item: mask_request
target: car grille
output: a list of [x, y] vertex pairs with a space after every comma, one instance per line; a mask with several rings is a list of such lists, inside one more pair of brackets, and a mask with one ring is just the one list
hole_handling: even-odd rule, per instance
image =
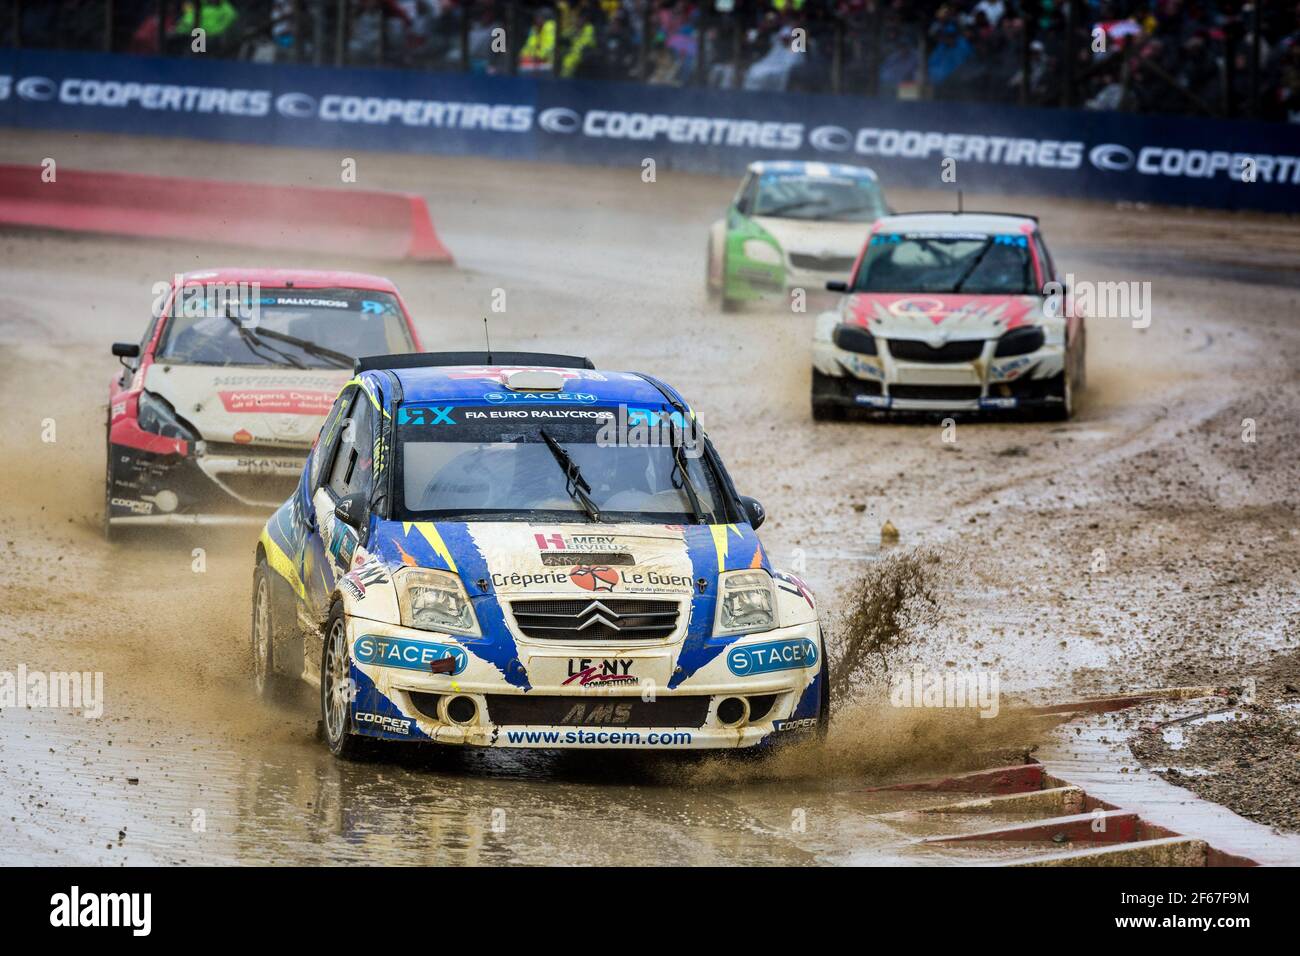
[[888, 341], [888, 348], [893, 358], [904, 361], [911, 361], [927, 363], [956, 363], [973, 361], [981, 355], [984, 347], [984, 340], [957, 341], [947, 343], [937, 348], [932, 347], [922, 341], [897, 339]]
[[890, 396], [897, 399], [964, 401], [978, 400], [981, 396], [981, 387], [977, 385], [910, 385], [894, 384], [889, 387]]
[[711, 700], [707, 695], [683, 696], [657, 695], [654, 701], [646, 701], [639, 697], [617, 697], [586, 695], [561, 696], [488, 694], [486, 700], [488, 720], [497, 725], [653, 728], [701, 728], [704, 724]]
[[680, 610], [679, 602], [672, 600], [602, 598], [594, 599], [536, 599], [515, 601], [510, 605], [518, 627], [524, 636], [538, 640], [595, 641], [662, 640], [671, 636], [676, 631]]
[[855, 257], [819, 256], [796, 253], [790, 253], [789, 257], [791, 265], [796, 268], [814, 271], [826, 272], [847, 273], [852, 267], [855, 261]]

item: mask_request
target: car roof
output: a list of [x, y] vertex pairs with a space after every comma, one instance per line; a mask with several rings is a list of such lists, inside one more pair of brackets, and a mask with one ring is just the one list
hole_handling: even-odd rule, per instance
[[1023, 215], [981, 212], [959, 213], [927, 212], [893, 214], [879, 219], [872, 232], [891, 232], [982, 233], [995, 234], [1013, 232], [1034, 232], [1037, 226], [1035, 218]]
[[[567, 380], [560, 394], [580, 393], [591, 398], [580, 401], [560, 401], [561, 404], [631, 405], [660, 407], [665, 403], [665, 397], [654, 379], [641, 373], [534, 365], [484, 366], [430, 366], [391, 369], [401, 384], [403, 404], [437, 401], [482, 401], [486, 394], [505, 390], [505, 376], [523, 369], [544, 369], [560, 373]], [[675, 390], [662, 383], [658, 383], [676, 401], [686, 404]]]
[[783, 161], [756, 161], [751, 163], [748, 168], [750, 172], [761, 174], [770, 172], [783, 173], [801, 173], [811, 176], [848, 176], [869, 178], [873, 180], [877, 179], [876, 173], [869, 167], [847, 164], [842, 164], [807, 161], [781, 160]]
[[340, 288], [397, 293], [395, 285], [387, 278], [359, 272], [298, 269], [287, 269], [236, 267], [222, 267], [186, 272], [182, 277], [185, 283], [205, 281], [212, 282], [255, 282], [271, 288], [285, 288], [289, 282], [295, 288], [309, 289], [330, 288]]

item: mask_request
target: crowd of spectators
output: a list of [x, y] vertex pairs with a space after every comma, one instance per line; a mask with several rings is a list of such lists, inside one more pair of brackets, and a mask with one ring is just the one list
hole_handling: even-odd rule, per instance
[[[207, 52], [258, 60], [466, 71], [772, 91], [834, 92], [908, 98], [988, 101], [1152, 113], [1229, 114], [1300, 123], [1300, 3], [1263, 3], [1257, 15], [1248, 0], [729, 0], [331, 0], [162, 0], [166, 18], [159, 27], [159, 0], [116, 0], [115, 50], [184, 55], [196, 25], [207, 31]], [[103, 0], [47, 0], [22, 6], [21, 39], [25, 45], [103, 48]]]

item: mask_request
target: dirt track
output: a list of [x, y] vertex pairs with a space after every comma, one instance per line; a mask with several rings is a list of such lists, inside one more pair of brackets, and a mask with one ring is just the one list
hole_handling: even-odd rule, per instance
[[[1015, 737], [968, 721], [915, 719], [862, 703], [839, 714], [826, 767], [809, 757], [768, 767], [465, 754], [393, 765], [340, 766], [313, 740], [314, 714], [259, 708], [246, 687], [249, 538], [195, 531], [110, 548], [98, 537], [109, 342], [140, 337], [153, 283], [183, 269], [230, 263], [378, 268], [401, 285], [430, 348], [477, 348], [494, 287], [507, 290], [507, 313], [493, 316], [493, 344], [589, 353], [601, 367], [645, 369], [675, 382], [691, 399], [743, 491], [762, 498], [770, 517], [762, 535], [777, 564], [798, 564], [831, 612], [848, 584], [874, 564], [878, 526], [887, 517], [902, 531], [901, 549], [934, 545], [938, 617], [891, 656], [890, 665], [996, 669], [1004, 690], [1038, 699], [1173, 683], [1237, 684], [1258, 673], [1265, 700], [1291, 699], [1300, 634], [1300, 336], [1297, 226], [1279, 219], [967, 197], [967, 207], [1039, 211], [1059, 265], [1083, 278], [1150, 279], [1155, 305], [1150, 329], [1099, 320], [1089, 327], [1089, 389], [1072, 423], [958, 423], [956, 443], [944, 443], [938, 422], [812, 424], [807, 401], [811, 316], [770, 311], [721, 316], [703, 302], [704, 232], [734, 189], [731, 181], [663, 172], [653, 185], [629, 171], [360, 154], [360, 184], [423, 192], [459, 265], [454, 270], [25, 232], [0, 232], [0, 331], [7, 466], [0, 481], [0, 553], [9, 572], [0, 638], [0, 669], [104, 671], [107, 711], [98, 722], [48, 710], [0, 711], [0, 860], [114, 862], [242, 861], [299, 862], [832, 862], [859, 859], [872, 838], [855, 825], [864, 777], [941, 767], [972, 748]], [[0, 161], [211, 176], [328, 184], [338, 175], [334, 153], [6, 132]], [[1253, 776], [1236, 768], [1215, 798], [1247, 805]], [[941, 194], [891, 192], [897, 209], [947, 206]], [[807, 808], [808, 832], [790, 831], [791, 807]], [[492, 832], [493, 809], [505, 810], [506, 832]], [[1256, 421], [1256, 442], [1241, 441], [1245, 418]], [[54, 419], [57, 441], [41, 441], [46, 419]], [[194, 548], [204, 548], [205, 572], [193, 571]], [[193, 811], [204, 810], [205, 832], [192, 829]]]

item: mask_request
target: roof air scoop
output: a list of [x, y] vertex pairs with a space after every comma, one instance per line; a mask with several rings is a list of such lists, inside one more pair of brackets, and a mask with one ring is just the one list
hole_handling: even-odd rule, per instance
[[514, 391], [561, 391], [565, 384], [565, 377], [560, 373], [552, 370], [534, 369], [526, 369], [513, 372], [505, 376], [504, 383], [507, 388]]

